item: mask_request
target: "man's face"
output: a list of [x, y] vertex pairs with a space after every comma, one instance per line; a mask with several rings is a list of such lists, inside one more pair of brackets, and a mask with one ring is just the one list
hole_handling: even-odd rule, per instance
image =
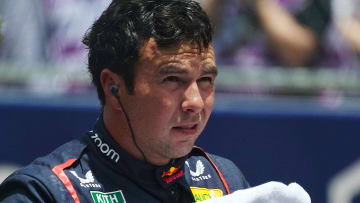
[[134, 94], [121, 98], [123, 99], [125, 108], [129, 115], [131, 123], [133, 127], [137, 143], [144, 153], [147, 159], [165, 163], [170, 159], [184, 156], [190, 152], [196, 140], [204, 128], [207, 122], [212, 110], [214, 99], [214, 81], [217, 73], [212, 45], [200, 54], [196, 46], [186, 43], [173, 48], [159, 48], [154, 40], [150, 39], [146, 45], [141, 49], [139, 61], [135, 66]]

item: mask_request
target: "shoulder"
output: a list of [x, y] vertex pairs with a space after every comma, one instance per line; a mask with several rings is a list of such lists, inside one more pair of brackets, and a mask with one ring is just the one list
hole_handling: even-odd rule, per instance
[[80, 158], [86, 146], [81, 140], [73, 140], [61, 146], [46, 156], [38, 158], [25, 167], [18, 170], [9, 176], [0, 186], [0, 202], [12, 201], [48, 202], [53, 201], [54, 195], [52, 191], [66, 191], [66, 189], [63, 182], [59, 176], [61, 176], [61, 170], [67, 167], [73, 167]]
[[230, 160], [226, 158], [220, 156], [205, 152], [204, 150], [198, 147], [195, 147], [190, 154], [190, 156], [188, 160], [195, 160], [200, 159], [204, 161], [205, 160], [216, 169], [219, 171], [226, 181], [229, 187], [230, 192], [232, 192], [241, 189], [247, 188], [250, 186], [249, 185], [240, 169]]
[[247, 188], [250, 186], [249, 185], [242, 172], [235, 164], [234, 162], [226, 158], [216, 155], [208, 153], [207, 153], [222, 173], [227, 182], [228, 182], [230, 191], [232, 192], [236, 190], [241, 189]]
[[221, 164], [226, 165], [233, 168], [237, 168], [237, 167], [234, 163], [234, 162], [229, 159], [228, 159], [224, 157], [209, 153], [206, 153], [211, 159], [217, 163]]
[[7, 178], [0, 186], [0, 202], [53, 202], [54, 200], [51, 195], [46, 186], [43, 182], [36, 177], [29, 174], [25, 174], [18, 171]]

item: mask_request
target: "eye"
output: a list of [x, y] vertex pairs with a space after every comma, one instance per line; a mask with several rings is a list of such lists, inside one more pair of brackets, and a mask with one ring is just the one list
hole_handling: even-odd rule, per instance
[[209, 77], [203, 77], [197, 80], [200, 82], [207, 82], [212, 83], [213, 82], [213, 78]]
[[170, 76], [166, 77], [163, 81], [164, 82], [177, 82], [181, 80], [176, 76]]

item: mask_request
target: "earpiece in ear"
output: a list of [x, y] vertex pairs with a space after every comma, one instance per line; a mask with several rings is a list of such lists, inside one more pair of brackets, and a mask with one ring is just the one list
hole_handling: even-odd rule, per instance
[[110, 87], [110, 91], [113, 95], [117, 96], [118, 94], [119, 89], [118, 86], [114, 85], [111, 85]]

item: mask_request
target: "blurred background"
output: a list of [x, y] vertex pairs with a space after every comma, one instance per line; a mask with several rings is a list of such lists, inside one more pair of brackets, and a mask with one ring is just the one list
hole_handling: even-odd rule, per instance
[[[219, 75], [216, 84], [216, 101], [214, 111], [207, 127], [197, 143], [208, 151], [230, 158], [241, 168], [251, 185], [256, 185], [272, 180], [288, 183], [296, 181], [307, 190], [315, 203], [341, 203], [360, 202], [360, 151], [358, 146], [360, 142], [360, 54], [360, 12], [360, 0], [198, 0], [209, 15], [215, 27], [214, 45]], [[99, 103], [87, 69], [87, 51], [81, 41], [91, 24], [109, 4], [111, 0], [0, 0], [1, 33], [0, 52], [0, 182], [12, 171], [31, 162], [35, 158], [46, 154], [67, 141], [80, 136], [92, 127], [99, 112]]]

